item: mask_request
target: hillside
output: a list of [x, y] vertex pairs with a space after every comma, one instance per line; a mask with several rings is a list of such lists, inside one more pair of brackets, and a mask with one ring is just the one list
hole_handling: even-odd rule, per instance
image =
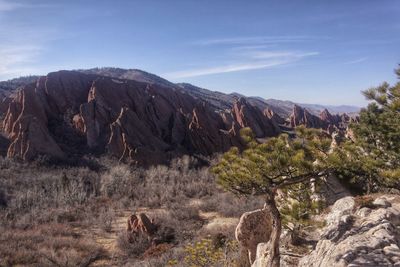
[[271, 101], [253, 97], [247, 97], [237, 94], [225, 94], [204, 89], [188, 84], [174, 84], [155, 75], [138, 70], [127, 70], [112, 68], [102, 68], [76, 71], [62, 71], [51, 73], [36, 80], [32, 77], [15, 80], [9, 84], [22, 85], [17, 92], [10, 87], [7, 92], [15, 92], [2, 100], [0, 107], [0, 114], [3, 119], [2, 133], [10, 143], [7, 155], [25, 160], [33, 159], [40, 155], [46, 155], [59, 159], [70, 157], [79, 157], [88, 153], [102, 154], [107, 153], [121, 159], [133, 160], [145, 164], [167, 162], [177, 156], [186, 154], [207, 156], [228, 150], [232, 146], [242, 146], [239, 134], [241, 128], [250, 127], [258, 138], [268, 138], [302, 124], [308, 127], [327, 129], [331, 134], [335, 127], [344, 128], [350, 118], [331, 114], [325, 110], [317, 115], [316, 111], [310, 112], [291, 102]]

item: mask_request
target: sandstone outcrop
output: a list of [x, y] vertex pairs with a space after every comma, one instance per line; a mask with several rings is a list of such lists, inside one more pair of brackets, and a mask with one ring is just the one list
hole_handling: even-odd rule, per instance
[[38, 155], [43, 154], [62, 159], [65, 155], [55, 137], [59, 134], [65, 134], [62, 121], [64, 115], [70, 112], [77, 112], [79, 106], [85, 99], [91, 83], [94, 77], [89, 75], [85, 76], [75, 72], [60, 71], [56, 73], [50, 73], [48, 76], [39, 78], [36, 83], [29, 84], [20, 89], [14, 96], [9, 104], [7, 112], [3, 121], [3, 131], [7, 136], [11, 142], [7, 153], [8, 157], [13, 157], [20, 158], [24, 160], [30, 160]]
[[310, 113], [308, 110], [297, 105], [296, 104], [293, 108], [292, 114], [290, 116], [290, 126], [294, 128], [298, 126], [303, 125], [309, 128], [323, 128], [327, 127], [327, 123], [326, 123], [320, 118]]
[[258, 137], [274, 136], [280, 133], [279, 127], [273, 118], [266, 116], [258, 109], [250, 105], [243, 99], [238, 100], [229, 111], [216, 110], [206, 102], [196, 99], [176, 85], [165, 83], [148, 83], [69, 71], [61, 71], [38, 78], [37, 82], [29, 84], [21, 88], [10, 101], [2, 125], [3, 131], [11, 143], [7, 156], [30, 160], [41, 154], [57, 158], [61, 158], [85, 152], [98, 153], [108, 152], [120, 159], [131, 159], [139, 163], [151, 164], [165, 162], [179, 154], [195, 154], [210, 155], [216, 152], [224, 152], [232, 146], [242, 146], [239, 131], [241, 127], [251, 127]]
[[265, 116], [279, 124], [282, 125], [286, 123], [285, 119], [284, 119], [271, 109], [270, 108], [266, 108], [263, 113], [264, 113]]
[[252, 265], [256, 258], [257, 246], [260, 243], [266, 243], [269, 241], [272, 229], [272, 222], [271, 217], [269, 213], [266, 209], [260, 209], [253, 211], [244, 213], [241, 217], [236, 229], [235, 234], [237, 240], [242, 248], [247, 251], [248, 255], [249, 261]]
[[348, 125], [351, 121], [351, 118], [346, 114], [337, 115], [339, 114], [332, 115], [326, 108], [317, 116], [308, 111], [308, 110], [297, 105], [295, 105], [289, 119], [290, 119], [290, 127], [294, 128], [298, 126], [303, 125], [308, 128], [315, 128], [324, 130], [331, 135], [331, 134], [340, 132], [344, 134]]
[[238, 124], [242, 127], [250, 127], [253, 131], [256, 137], [269, 137], [278, 135], [281, 131], [277, 123], [274, 119], [270, 118], [262, 113], [262, 111], [251, 105], [243, 98], [238, 99], [240, 100], [235, 101], [232, 111], [234, 117]]
[[333, 115], [326, 109], [324, 109], [320, 114], [320, 119], [324, 122], [331, 125], [337, 125], [341, 122], [342, 118], [341, 119], [340, 115]]
[[128, 235], [137, 235], [144, 234], [150, 237], [154, 235], [157, 231], [157, 227], [154, 223], [154, 221], [149, 219], [146, 214], [142, 213], [138, 213], [140, 214], [133, 214], [128, 218], [127, 225], [127, 229]]
[[339, 200], [333, 205], [331, 210], [326, 219], [327, 225], [323, 230], [321, 237], [315, 248], [312, 252], [301, 259], [299, 266], [309, 267], [318, 266], [400, 266], [400, 261], [399, 236], [398, 229], [400, 225], [400, 197], [393, 195], [385, 195], [377, 198], [369, 207], [357, 207], [354, 198], [350, 197], [346, 197]]
[[[298, 106], [294, 107], [289, 127], [284, 119], [277, 114], [265, 102], [252, 100], [236, 94], [227, 95], [222, 106], [215, 102], [211, 95], [220, 96], [225, 95], [217, 92], [210, 95], [207, 90], [191, 86], [176, 85], [161, 78], [135, 69], [128, 73], [118, 69], [109, 69], [105, 76], [99, 75], [103, 70], [96, 72], [62, 71], [51, 73], [44, 77], [39, 77], [36, 82], [27, 84], [3, 98], [0, 107], [0, 120], [3, 116], [2, 131], [10, 143], [7, 156], [29, 160], [43, 154], [57, 158], [64, 158], [72, 156], [80, 156], [86, 153], [109, 153], [122, 160], [127, 159], [146, 164], [164, 163], [177, 156], [184, 154], [196, 154], [207, 155], [228, 150], [232, 146], [243, 147], [239, 132], [242, 127], [250, 127], [257, 138], [273, 137], [300, 125], [315, 128], [321, 128], [331, 133], [346, 127], [340, 124], [351, 119], [343, 115], [332, 115], [325, 109], [319, 117]], [[119, 73], [118, 78], [112, 76], [115, 70]]]

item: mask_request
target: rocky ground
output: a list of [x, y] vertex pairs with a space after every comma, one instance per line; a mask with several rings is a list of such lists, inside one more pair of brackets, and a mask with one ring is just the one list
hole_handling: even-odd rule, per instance
[[330, 212], [326, 218], [327, 226], [321, 231], [321, 238], [316, 247], [310, 254], [301, 259], [299, 266], [400, 266], [400, 251], [399, 247], [400, 239], [400, 197], [395, 195], [382, 195], [373, 200], [373, 198], [360, 198], [346, 197], [339, 200], [334, 204]]
[[[340, 199], [331, 207], [329, 212], [320, 218], [325, 220], [326, 226], [320, 229], [316, 229], [308, 234], [315, 240], [317, 246], [301, 258], [294, 254], [285, 246], [281, 246], [281, 266], [324, 267], [336, 266], [340, 267], [389, 266], [400, 266], [400, 251], [399, 247], [400, 243], [400, 196], [396, 195], [371, 195], [373, 196], [355, 197], [345, 197]], [[259, 243], [257, 249], [257, 258], [251, 267], [260, 267], [265, 266], [266, 258], [269, 256], [265, 253], [268, 249], [268, 244], [264, 243]]]

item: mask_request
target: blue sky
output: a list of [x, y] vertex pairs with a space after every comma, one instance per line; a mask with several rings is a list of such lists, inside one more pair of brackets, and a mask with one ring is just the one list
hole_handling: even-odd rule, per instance
[[365, 105], [365, 101], [359, 91], [386, 81], [395, 82], [394, 69], [400, 61], [400, 0], [338, 0], [332, 1], [310, 0], [249, 1], [165, 0], [153, 1], [57, 0], [0, 0], [0, 80], [31, 74], [43, 74], [58, 70], [109, 66], [140, 69], [157, 74], [174, 82], [189, 82], [202, 87], [223, 92], [237, 92], [248, 95], [289, 100], [306, 103]]

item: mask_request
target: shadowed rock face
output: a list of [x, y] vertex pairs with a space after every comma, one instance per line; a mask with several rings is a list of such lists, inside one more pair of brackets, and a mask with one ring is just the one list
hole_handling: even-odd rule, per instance
[[280, 125], [282, 125], [286, 123], [285, 119], [280, 116], [275, 112], [271, 109], [270, 108], [266, 108], [263, 113], [266, 116], [270, 119], [274, 121]]
[[251, 127], [258, 137], [274, 136], [281, 132], [275, 120], [264, 115], [259, 109], [253, 107], [244, 100], [237, 101], [230, 110], [223, 111], [214, 109], [207, 103], [193, 97], [176, 87], [154, 83], [145, 83], [71, 71], [59, 71], [40, 78], [34, 83], [24, 86], [10, 101], [3, 123], [3, 131], [11, 142], [7, 156], [30, 160], [41, 154], [59, 158], [89, 152], [108, 152], [121, 159], [126, 158], [149, 164], [163, 162], [182, 153], [209, 155], [213, 153], [226, 151], [232, 146], [242, 146], [238, 132], [241, 127]]
[[293, 109], [293, 111], [290, 117], [290, 126], [294, 128], [298, 126], [303, 125], [309, 128], [323, 128], [327, 127], [326, 123], [320, 118], [310, 113], [308, 110], [301, 107], [297, 105], [295, 105]]
[[315, 128], [327, 130], [331, 135], [334, 131], [345, 130], [347, 126], [350, 121], [350, 117], [346, 114], [338, 115], [337, 114], [333, 115], [326, 109], [321, 112], [319, 116], [313, 115], [306, 109], [299, 106], [295, 105], [293, 109], [292, 113], [290, 117], [290, 126], [294, 128], [298, 126], [303, 125], [309, 128]]
[[263, 112], [255, 107], [248, 104], [244, 98], [241, 98], [235, 102], [233, 106], [233, 110], [232, 110], [234, 117], [238, 123], [242, 127], [250, 127], [253, 131], [256, 137], [269, 137], [278, 135], [281, 131], [276, 121], [263, 114]]

